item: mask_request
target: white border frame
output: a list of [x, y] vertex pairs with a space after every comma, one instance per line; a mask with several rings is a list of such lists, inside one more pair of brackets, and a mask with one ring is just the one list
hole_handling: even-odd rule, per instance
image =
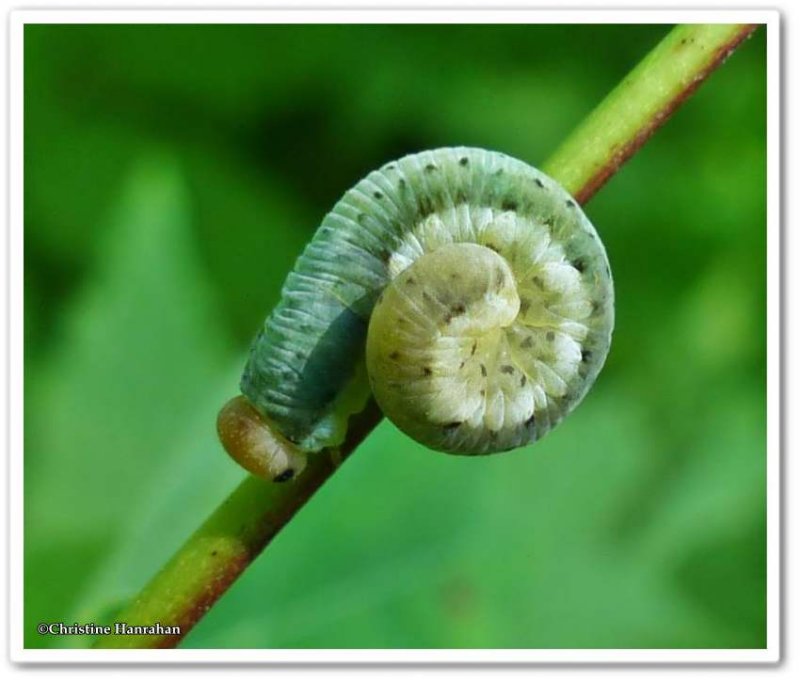
[[[780, 295], [781, 271], [780, 244], [780, 16], [777, 11], [619, 10], [494, 10], [488, 9], [384, 10], [372, 9], [174, 10], [57, 10], [22, 10], [9, 13], [9, 64], [9, 256], [9, 471], [9, 656], [14, 662], [59, 663], [353, 663], [772, 663], [780, 661], [781, 616], [780, 527], [781, 494]], [[253, 649], [100, 650], [82, 649], [24, 649], [23, 636], [23, 257], [23, 33], [25, 24], [64, 24], [117, 23], [309, 23], [566, 23], [756, 23], [768, 26], [767, 60], [767, 444], [767, 645], [766, 649]]]

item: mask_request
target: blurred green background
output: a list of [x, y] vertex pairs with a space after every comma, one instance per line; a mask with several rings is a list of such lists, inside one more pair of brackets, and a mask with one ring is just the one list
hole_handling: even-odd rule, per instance
[[[25, 611], [28, 647], [86, 646], [84, 637], [44, 638], [34, 631], [39, 621], [108, 621], [243, 476], [217, 443], [213, 424], [218, 407], [235, 392], [249, 342], [278, 296], [282, 280], [325, 212], [363, 175], [394, 157], [431, 147], [464, 144], [500, 150], [538, 165], [668, 29], [664, 26], [28, 26], [25, 30]], [[765, 188], [766, 30], [760, 29], [586, 208], [609, 251], [617, 291], [617, 323], [611, 355], [595, 387], [566, 423], [534, 447], [492, 458], [464, 459], [427, 452], [384, 422], [187, 638], [184, 647], [765, 647]]]

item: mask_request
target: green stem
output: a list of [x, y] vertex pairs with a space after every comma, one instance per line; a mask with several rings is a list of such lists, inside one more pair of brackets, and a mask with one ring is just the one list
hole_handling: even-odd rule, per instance
[[585, 204], [602, 186], [647, 140], [702, 83], [755, 29], [756, 25], [679, 25], [667, 35], [589, 115], [562, 144], [545, 164], [542, 169], [562, 184], [581, 204]]
[[[102, 636], [95, 647], [122, 648], [146, 648], [173, 647], [194, 626], [270, 541], [380, 421], [381, 415], [373, 402], [367, 410], [352, 421], [345, 445], [338, 451], [326, 451], [310, 458], [305, 472], [292, 484], [273, 484], [248, 476], [114, 621], [135, 625], [179, 626], [180, 634]], [[749, 25], [687, 25], [674, 28], [575, 130], [542, 168], [565, 187], [584, 204], [725, 59], [756, 27]]]

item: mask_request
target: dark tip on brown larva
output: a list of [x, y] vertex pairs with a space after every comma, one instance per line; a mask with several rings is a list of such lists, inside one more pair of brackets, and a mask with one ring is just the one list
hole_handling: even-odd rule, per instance
[[291, 480], [294, 476], [295, 471], [291, 468], [288, 468], [281, 473], [272, 479], [274, 482], [279, 483], [285, 482]]
[[240, 395], [230, 401], [221, 409], [217, 419], [217, 429], [219, 438], [227, 453], [241, 466], [254, 475], [267, 480], [289, 480], [281, 477], [289, 470], [291, 478], [305, 467], [305, 455], [292, 443], [279, 432], [244, 396]]

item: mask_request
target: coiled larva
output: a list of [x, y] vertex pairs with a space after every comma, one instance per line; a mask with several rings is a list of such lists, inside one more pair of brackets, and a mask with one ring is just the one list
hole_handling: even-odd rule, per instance
[[[484, 454], [512, 449], [541, 438], [579, 403], [596, 378], [608, 353], [613, 325], [613, 284], [604, 245], [577, 203], [555, 181], [525, 163], [499, 153], [473, 148], [444, 148], [407, 156], [371, 173], [343, 196], [324, 220], [285, 282], [281, 299], [253, 343], [240, 385], [244, 396], [221, 412], [220, 433], [226, 448], [252, 472], [278, 479], [288, 479], [302, 467], [304, 455], [343, 442], [349, 416], [362, 411], [371, 391], [386, 416], [411, 437], [434, 449], [457, 454]], [[237, 428], [258, 428], [258, 418], [268, 420], [293, 446], [277, 458], [274, 448], [257, 446], [259, 436], [243, 437]]]

